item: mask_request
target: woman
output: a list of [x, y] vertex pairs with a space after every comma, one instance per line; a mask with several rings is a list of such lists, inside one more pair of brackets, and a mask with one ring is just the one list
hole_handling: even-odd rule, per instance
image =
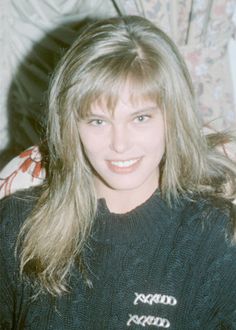
[[191, 81], [184, 63], [172, 41], [160, 30], [144, 18], [130, 16], [103, 20], [88, 27], [78, 38], [61, 61], [52, 80], [49, 97], [48, 134], [49, 155], [48, 178], [43, 187], [26, 191], [1, 201], [1, 254], [0, 311], [1, 329], [137, 329], [152, 327], [176, 329], [234, 329], [236, 325], [236, 281], [235, 213], [230, 200], [235, 198], [236, 169], [234, 164], [215, 150], [216, 140], [220, 141], [223, 136], [212, 136], [207, 139], [201, 134], [199, 121], [196, 115]]

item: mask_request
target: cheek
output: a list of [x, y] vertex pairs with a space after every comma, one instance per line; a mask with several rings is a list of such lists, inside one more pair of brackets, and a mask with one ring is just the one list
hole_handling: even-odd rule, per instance
[[80, 130], [80, 138], [83, 146], [87, 153], [93, 153], [100, 152], [100, 150], [104, 148], [106, 139], [101, 135], [103, 134], [95, 133], [88, 128], [84, 127]]
[[156, 149], [159, 156], [161, 156], [161, 158], [162, 158], [165, 152], [165, 137], [164, 132], [163, 130], [162, 134], [157, 136], [157, 138]]
[[87, 156], [89, 160], [96, 159], [94, 160], [101, 158], [102, 155], [105, 149], [105, 145], [104, 141], [100, 141], [100, 139], [92, 137], [94, 138], [91, 138], [91, 137], [86, 140], [87, 141], [83, 140], [82, 142], [84, 149], [85, 153]]
[[150, 130], [147, 134], [140, 137], [140, 144], [142, 144], [145, 149], [154, 155], [156, 155], [164, 152], [165, 148], [165, 135], [163, 126], [158, 126], [160, 127], [155, 127], [155, 128]]

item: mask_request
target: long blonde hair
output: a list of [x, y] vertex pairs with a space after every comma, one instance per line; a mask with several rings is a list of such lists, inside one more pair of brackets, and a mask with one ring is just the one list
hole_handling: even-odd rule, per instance
[[84, 154], [79, 135], [78, 121], [86, 116], [90, 110], [90, 105], [101, 96], [107, 100], [109, 108], [113, 108], [118, 98], [122, 85], [129, 79], [132, 83], [131, 97], [147, 97], [155, 99], [164, 114], [166, 126], [166, 150], [161, 166], [160, 189], [164, 199], [170, 200], [188, 192], [205, 192], [229, 198], [235, 197], [235, 181], [236, 173], [235, 164], [216, 151], [213, 136], [207, 143], [207, 138], [203, 136], [195, 105], [192, 83], [186, 66], [176, 47], [166, 34], [146, 19], [135, 16], [127, 16], [122, 18], [118, 17], [98, 21], [90, 26], [80, 35], [62, 59], [58, 66], [51, 83], [48, 106], [48, 127], [49, 165], [48, 178], [41, 195], [32, 213], [23, 225], [19, 239], [21, 251], [21, 272], [34, 272], [42, 287], [53, 294], [59, 294], [67, 290], [67, 279], [75, 260], [79, 260], [83, 271], [83, 249], [91, 230], [97, 207], [97, 199], [92, 177], [92, 170]]

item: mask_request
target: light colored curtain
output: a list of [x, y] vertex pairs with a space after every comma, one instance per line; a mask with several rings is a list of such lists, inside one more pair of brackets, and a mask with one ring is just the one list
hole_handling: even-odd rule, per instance
[[45, 117], [44, 109], [47, 90], [50, 76], [63, 52], [72, 43], [84, 21], [98, 17], [108, 16], [116, 14], [114, 6], [110, 0], [39, 0], [0, 0], [0, 47], [1, 51], [0, 64], [0, 151], [4, 149], [10, 141], [12, 150], [16, 153], [28, 146], [39, 142], [39, 136], [41, 128], [39, 124]]
[[19, 150], [37, 142], [40, 129], [37, 122], [43, 119], [45, 115], [43, 111], [49, 77], [63, 49], [68, 47], [75, 37], [79, 22], [87, 18], [117, 15], [117, 5], [121, 12], [128, 14], [136, 14], [145, 16], [166, 31], [176, 42], [185, 58], [193, 79], [198, 101], [199, 111], [204, 124], [218, 130], [226, 128], [236, 128], [236, 112], [233, 99], [233, 93], [227, 49], [228, 43], [233, 34], [234, 28], [232, 20], [232, 16], [235, 9], [235, 0], [119, 0], [115, 1], [105, 0], [98, 1], [84, 0], [29, 0], [0, 0], [0, 18], [1, 22], [0, 39], [1, 54], [0, 61], [0, 85], [0, 150], [4, 148], [10, 138], [13, 145], [17, 145]]

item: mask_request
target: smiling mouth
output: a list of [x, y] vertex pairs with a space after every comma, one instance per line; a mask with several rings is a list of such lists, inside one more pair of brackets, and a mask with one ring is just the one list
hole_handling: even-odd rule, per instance
[[132, 160], [120, 161], [111, 161], [111, 164], [118, 167], [129, 167], [135, 164], [139, 159], [130, 159]]
[[138, 167], [141, 160], [141, 158], [134, 158], [136, 159], [124, 160], [125, 161], [117, 160], [118, 161], [114, 160], [107, 161], [109, 169], [113, 172], [118, 173], [129, 173], [133, 171]]

